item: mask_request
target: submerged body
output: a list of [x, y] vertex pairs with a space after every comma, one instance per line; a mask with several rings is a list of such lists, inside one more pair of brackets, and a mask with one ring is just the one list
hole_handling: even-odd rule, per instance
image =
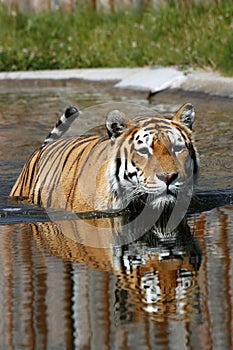
[[130, 120], [120, 111], [114, 110], [108, 113], [106, 120], [106, 136], [97, 135], [63, 138], [58, 138], [69, 126], [67, 122], [68, 118], [74, 119], [74, 115], [78, 116], [78, 111], [74, 108], [59, 122], [44, 142], [40, 149], [36, 150], [28, 160], [11, 191], [10, 195], [26, 197], [33, 203], [48, 207], [54, 207], [72, 210], [77, 212], [95, 210], [123, 209], [133, 203], [137, 208], [137, 201], [145, 201], [153, 208], [174, 204], [179, 193], [190, 193], [194, 179], [198, 172], [198, 157], [193, 143], [192, 132], [192, 126], [195, 116], [194, 109], [191, 104], [184, 104], [170, 120], [156, 116], [140, 116]]

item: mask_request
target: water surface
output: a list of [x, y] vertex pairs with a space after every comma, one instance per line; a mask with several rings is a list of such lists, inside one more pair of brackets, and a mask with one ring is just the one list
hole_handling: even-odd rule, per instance
[[[122, 91], [102, 85], [80, 84], [76, 86], [32, 88], [0, 89], [0, 138], [1, 142], [0, 207], [0, 264], [1, 268], [0, 281], [0, 349], [7, 349], [194, 349], [233, 349], [233, 278], [233, 253], [232, 158], [233, 150], [232, 127], [233, 102], [227, 99], [209, 98], [203, 95], [186, 95], [180, 92], [166, 92], [155, 96], [150, 105], [144, 93]], [[169, 115], [183, 103], [191, 101], [197, 109], [197, 121], [195, 125], [196, 142], [201, 162], [201, 174], [196, 189], [202, 198], [169, 239], [162, 240], [150, 232], [124, 245], [118, 245], [115, 228], [121, 218], [93, 219], [49, 222], [42, 211], [26, 204], [9, 201], [7, 197], [11, 187], [30, 153], [39, 146], [57, 119], [57, 113], [62, 111], [70, 104], [79, 105], [83, 112], [79, 123], [71, 132], [82, 132], [104, 122], [105, 114], [109, 109], [119, 107], [131, 115], [147, 110]], [[103, 248], [97, 248], [93, 242], [94, 236], [96, 240], [104, 239], [109, 243]], [[129, 227], [127, 232], [133, 236], [140, 228], [138, 223]], [[99, 226], [108, 228], [108, 235], [103, 235], [97, 230]], [[119, 234], [124, 234], [124, 228]]]

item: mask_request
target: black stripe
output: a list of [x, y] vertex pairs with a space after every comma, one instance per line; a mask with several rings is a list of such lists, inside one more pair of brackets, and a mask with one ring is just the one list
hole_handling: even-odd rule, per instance
[[[39, 160], [41, 155], [41, 151], [38, 151], [38, 156], [37, 154], [36, 160], [35, 160], [31, 170], [29, 182], [29, 189], [33, 188], [32, 187], [32, 184], [34, 180], [34, 176], [38, 174], [36, 174], [36, 169], [38, 165]], [[33, 157], [34, 159], [34, 154]]]
[[189, 138], [183, 131], [183, 130], [178, 129], [182, 136], [186, 144], [188, 143], [186, 142], [191, 140]]
[[41, 205], [42, 203], [41, 196], [41, 192], [39, 188], [37, 198], [37, 204]]
[[148, 132], [151, 131], [163, 129], [166, 130], [173, 130], [173, 127], [169, 125], [168, 126], [166, 125], [160, 125], [156, 124], [155, 126], [148, 127], [144, 130]]
[[197, 159], [196, 152], [193, 145], [192, 144], [191, 142], [189, 146], [190, 154], [191, 158], [193, 159], [194, 165], [194, 174], [197, 174], [198, 172], [198, 164]]
[[16, 189], [18, 189], [19, 185], [20, 184], [20, 187], [19, 196], [23, 196], [23, 192], [24, 186], [27, 186], [27, 184], [25, 180], [25, 178], [27, 175], [27, 170], [26, 165], [24, 169], [23, 168], [23, 172], [24, 173], [20, 174], [19, 183], [19, 184], [18, 184]]
[[118, 150], [117, 156], [116, 159], [116, 170], [115, 175], [118, 182], [120, 182], [119, 173], [121, 165], [120, 151]]
[[62, 122], [61, 118], [60, 120], [59, 118], [58, 122], [57, 122], [55, 127], [57, 128], [62, 124], [67, 122], [67, 120], [66, 118], [66, 122]]
[[137, 172], [135, 171], [131, 173], [128, 173], [128, 177], [131, 179], [135, 176], [137, 176]]
[[165, 126], [170, 125], [170, 121], [165, 119], [161, 119], [155, 118], [152, 117], [150, 120], [146, 121], [141, 125], [140, 124], [140, 128], [144, 128], [148, 126], [149, 125], [155, 125], [161, 127], [167, 127]]
[[20, 174], [20, 178], [17, 180], [19, 183], [17, 186], [17, 190], [19, 186], [20, 183], [20, 188], [19, 195], [20, 196], [24, 195], [23, 194], [23, 190], [25, 185], [26, 180], [25, 182], [25, 179], [27, 175], [27, 168], [25, 164], [25, 168], [24, 166], [22, 173]]
[[[67, 197], [66, 209], [68, 206], [68, 201], [70, 201], [75, 198], [74, 197], [75, 191], [79, 178], [77, 168], [78, 170], [80, 160], [84, 151], [85, 151], [85, 149], [84, 147], [80, 153], [79, 152], [79, 157], [77, 159], [75, 167], [73, 174], [74, 174], [72, 179], [69, 193], [67, 195], [68, 199]], [[70, 170], [73, 167], [74, 163], [73, 161], [71, 168], [70, 166]]]
[[125, 164], [124, 175], [124, 179], [127, 180], [128, 179], [127, 176], [128, 168], [127, 164], [128, 160], [128, 152], [126, 146], [124, 149]]

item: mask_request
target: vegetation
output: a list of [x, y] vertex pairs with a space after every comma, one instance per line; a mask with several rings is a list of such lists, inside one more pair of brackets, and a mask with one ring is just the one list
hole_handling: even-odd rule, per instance
[[0, 70], [4, 71], [96, 67], [114, 67], [156, 65], [177, 65], [183, 67], [201, 67], [215, 69], [227, 75], [233, 75], [233, 8], [231, 0], [209, 2], [201, 1], [197, 3], [179, 0], [181, 1], [169, 1], [155, 9], [147, 7], [142, 11], [130, 9], [116, 12], [96, 12], [90, 8], [80, 8], [78, 4], [74, 12], [54, 11], [28, 15], [7, 11], [0, 3]]

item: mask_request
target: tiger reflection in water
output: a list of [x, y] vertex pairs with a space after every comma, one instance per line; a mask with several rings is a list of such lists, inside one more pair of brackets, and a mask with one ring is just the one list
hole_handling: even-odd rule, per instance
[[[161, 227], [155, 226], [141, 237], [126, 245], [119, 245], [120, 241], [115, 239], [116, 229], [122, 222], [122, 218], [106, 219], [66, 221], [31, 224], [32, 231], [39, 248], [51, 254], [72, 262], [84, 262], [88, 267], [104, 271], [113, 271], [117, 278], [115, 310], [117, 324], [127, 321], [131, 318], [133, 322], [138, 319], [146, 312], [161, 321], [169, 315], [181, 319], [189, 317], [198, 310], [197, 305], [194, 311], [192, 303], [194, 298], [198, 299], [199, 290], [197, 280], [197, 275], [201, 262], [202, 253], [197, 241], [191, 233], [189, 225], [184, 219], [174, 231], [169, 239], [161, 239]], [[102, 232], [102, 228], [108, 226], [108, 239], [110, 235], [109, 225], [113, 225], [113, 220], [115, 224], [112, 228], [111, 242], [104, 248], [93, 246], [97, 240], [102, 243], [106, 236]], [[138, 229], [137, 223], [127, 226], [127, 232], [133, 236]], [[92, 236], [92, 241], [88, 238]]]

